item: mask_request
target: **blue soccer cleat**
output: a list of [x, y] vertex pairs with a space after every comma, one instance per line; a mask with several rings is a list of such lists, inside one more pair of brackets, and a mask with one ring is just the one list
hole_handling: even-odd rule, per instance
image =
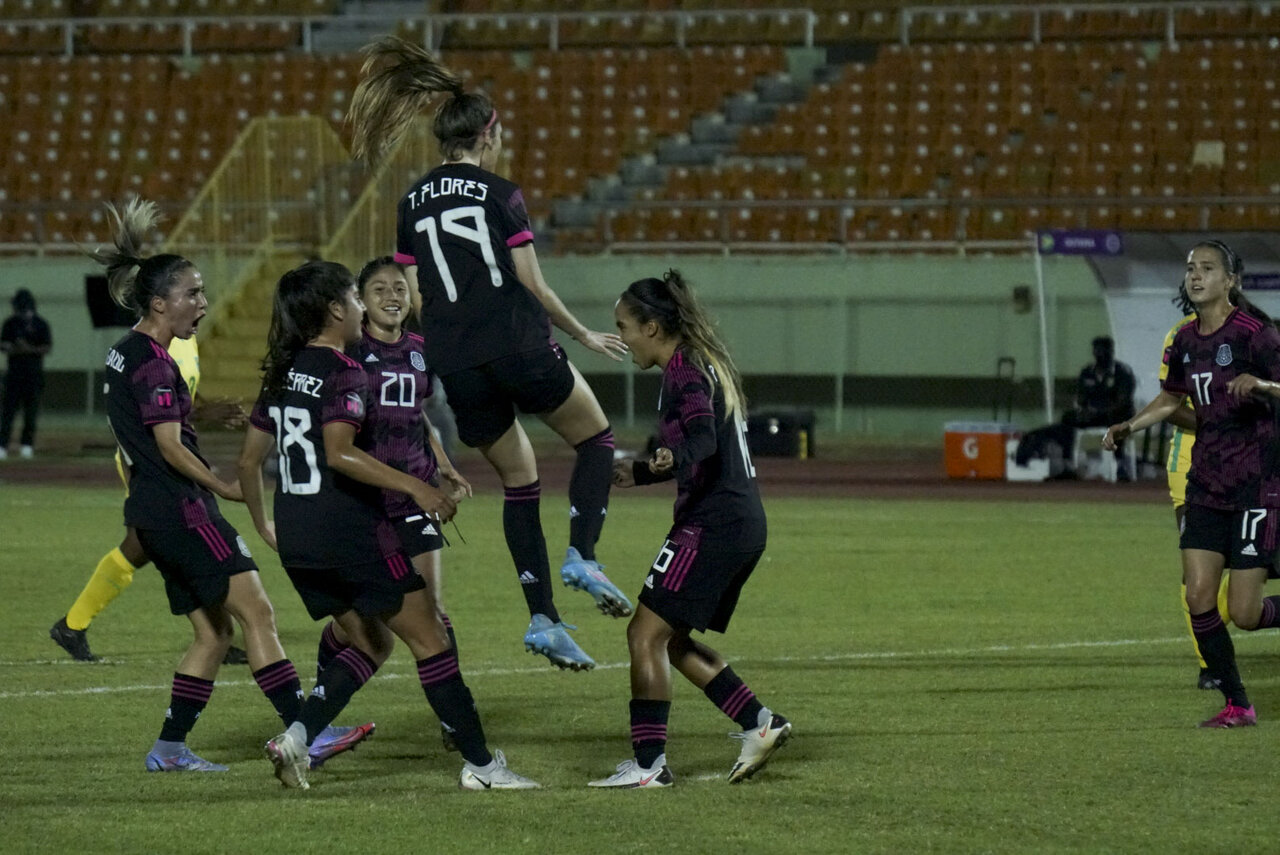
[[565, 560], [560, 570], [562, 580], [566, 586], [585, 591], [593, 597], [599, 610], [604, 614], [615, 617], [625, 617], [631, 615], [633, 608], [631, 602], [620, 589], [609, 580], [602, 571], [602, 566], [597, 561], [584, 559], [575, 548], [569, 546]]
[[228, 771], [228, 766], [212, 763], [196, 755], [184, 745], [176, 755], [161, 755], [153, 751], [146, 756], [145, 765], [148, 772], [223, 772]]
[[596, 663], [570, 637], [566, 629], [577, 629], [562, 622], [553, 623], [545, 614], [534, 614], [524, 637], [525, 650], [546, 656], [551, 662], [561, 668], [577, 671], [594, 669]]
[[352, 750], [360, 743], [374, 734], [377, 725], [369, 723], [348, 727], [328, 726], [317, 735], [308, 751], [310, 769], [320, 768], [327, 760], [341, 753]]

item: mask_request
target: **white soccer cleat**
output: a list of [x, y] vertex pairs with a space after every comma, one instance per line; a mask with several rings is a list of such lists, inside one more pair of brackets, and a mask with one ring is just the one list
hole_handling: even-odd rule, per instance
[[505, 755], [499, 750], [494, 750], [493, 759], [486, 767], [475, 766], [469, 762], [465, 763], [460, 777], [459, 788], [467, 790], [520, 789], [533, 789], [540, 788], [540, 784], [514, 772], [507, 767]]
[[770, 713], [768, 722], [762, 726], [738, 733], [731, 733], [730, 737], [743, 740], [743, 745], [737, 760], [728, 776], [729, 784], [738, 783], [749, 778], [765, 767], [771, 755], [787, 741], [792, 729], [791, 723], [782, 716]]
[[267, 742], [264, 749], [266, 755], [273, 763], [275, 775], [285, 788], [309, 789], [307, 778], [309, 763], [308, 749], [303, 738], [297, 734], [296, 722], [290, 729]]
[[638, 789], [643, 788], [663, 788], [673, 786], [674, 777], [667, 765], [665, 753], [658, 757], [653, 766], [647, 769], [641, 766], [634, 758], [626, 760], [616, 766], [616, 773], [607, 778], [589, 782], [587, 786], [597, 788]]

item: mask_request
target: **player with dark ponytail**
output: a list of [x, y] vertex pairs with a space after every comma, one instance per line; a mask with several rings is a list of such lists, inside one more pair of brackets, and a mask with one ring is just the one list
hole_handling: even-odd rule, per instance
[[674, 779], [666, 763], [666, 730], [672, 695], [672, 665], [742, 728], [740, 753], [727, 778], [733, 784], [756, 774], [790, 735], [792, 724], [762, 704], [715, 650], [691, 638], [692, 630], [725, 632], [741, 591], [765, 550], [766, 522], [746, 441], [745, 408], [738, 371], [711, 322], [682, 276], [672, 269], [661, 279], [644, 279], [631, 283], [614, 307], [617, 328], [639, 368], [661, 367], [663, 376], [659, 404], [660, 446], [649, 460], [621, 460], [614, 465], [614, 484], [623, 488], [675, 479], [677, 488], [673, 523], [644, 583], [636, 612], [628, 627], [631, 685], [631, 735], [634, 757], [618, 765], [616, 773], [589, 786], [611, 788], [648, 788], [670, 786]]
[[500, 476], [505, 490], [503, 530], [531, 616], [524, 645], [564, 669], [587, 670], [596, 664], [568, 635], [552, 599], [550, 565], [539, 515], [540, 485], [533, 449], [516, 416], [517, 411], [538, 416], [577, 451], [570, 487], [570, 544], [560, 571], [564, 584], [589, 592], [602, 612], [619, 618], [631, 614], [631, 602], [602, 572], [594, 554], [607, 507], [614, 443], [610, 426], [589, 385], [550, 336], [552, 323], [595, 352], [620, 360], [625, 348], [616, 334], [591, 331], [579, 322], [544, 281], [533, 245], [534, 237], [520, 187], [495, 174], [502, 148], [502, 123], [490, 99], [481, 92], [466, 92], [460, 79], [425, 50], [389, 36], [372, 45], [349, 110], [355, 157], [376, 166], [418, 115], [438, 100], [432, 128], [445, 162], [414, 182], [399, 203], [395, 260], [408, 266], [419, 287], [425, 360], [437, 372], [456, 415], [459, 439], [481, 451]]
[[297, 716], [302, 694], [299, 679], [278, 640], [273, 611], [245, 542], [220, 513], [214, 494], [230, 501], [242, 501], [240, 485], [215, 476], [201, 454], [189, 419], [192, 409], [190, 392], [167, 348], [174, 338], [189, 339], [208, 308], [200, 273], [189, 260], [176, 254], [142, 255], [142, 241], [155, 225], [156, 209], [153, 203], [133, 200], [121, 211], [109, 206], [115, 232], [114, 247], [93, 252], [93, 258], [106, 267], [111, 294], [119, 304], [135, 309], [141, 320], [107, 353], [106, 388], [108, 419], [129, 475], [124, 514], [142, 549], [162, 574], [172, 612], [189, 618], [195, 637], [174, 674], [172, 696], [161, 732], [144, 764], [149, 771], [226, 771], [226, 767], [203, 760], [188, 749], [185, 740], [212, 693], [215, 676], [231, 642], [233, 618], [243, 629], [249, 662], [259, 686], [287, 724]]
[[1175, 414], [1189, 396], [1194, 407], [1196, 426], [1180, 541], [1186, 599], [1192, 630], [1210, 679], [1215, 680], [1227, 703], [1220, 713], [1200, 723], [1202, 727], [1229, 728], [1256, 724], [1256, 714], [1240, 678], [1232, 642], [1217, 603], [1223, 570], [1229, 570], [1227, 602], [1230, 619], [1243, 631], [1280, 626], [1280, 597], [1263, 597], [1263, 588], [1280, 543], [1280, 458], [1277, 453], [1276, 399], [1280, 398], [1280, 335], [1268, 317], [1241, 293], [1242, 260], [1223, 242], [1210, 239], [1194, 245], [1187, 259], [1183, 288], [1197, 318], [1179, 329], [1165, 355], [1167, 371], [1160, 394], [1133, 418], [1109, 428], [1103, 446], [1112, 450], [1119, 440]]

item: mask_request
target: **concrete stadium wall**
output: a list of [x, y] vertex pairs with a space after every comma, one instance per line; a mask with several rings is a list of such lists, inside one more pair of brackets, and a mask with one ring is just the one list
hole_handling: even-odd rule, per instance
[[[621, 256], [541, 259], [545, 276], [571, 309], [591, 328], [611, 330], [613, 301], [629, 282], [679, 266], [717, 319], [746, 379], [753, 410], [801, 405], [819, 410], [819, 431], [833, 428], [835, 375], [844, 374], [843, 429], [859, 433], [926, 436], [939, 434], [943, 420], [992, 417], [993, 401], [1006, 395], [993, 381], [997, 358], [1015, 358], [1018, 380], [1013, 391], [1014, 419], [1028, 427], [1042, 421], [1037, 314], [1034, 309], [1034, 271], [1029, 257], [822, 257]], [[92, 331], [83, 298], [84, 277], [94, 266], [75, 258], [0, 259], [0, 305], [7, 311], [9, 298], [18, 287], [30, 287], [53, 330], [56, 345], [46, 364], [50, 373], [49, 408], [83, 408], [86, 370], [95, 369], [118, 330]], [[1072, 378], [1090, 358], [1089, 340], [1110, 330], [1102, 291], [1088, 262], [1074, 257], [1047, 257], [1044, 266], [1049, 306], [1051, 361], [1059, 392], [1058, 409], [1068, 403]], [[572, 359], [590, 379], [611, 416], [624, 419], [629, 365], [614, 364], [567, 341]], [[634, 377], [637, 420], [647, 423], [656, 392], [656, 376]], [[1019, 285], [1032, 288], [1030, 311], [1013, 296]]]

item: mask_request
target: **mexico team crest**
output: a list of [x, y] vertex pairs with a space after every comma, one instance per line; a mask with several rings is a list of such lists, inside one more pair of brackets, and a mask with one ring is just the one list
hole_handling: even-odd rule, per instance
[[422, 354], [416, 351], [410, 351], [410, 361], [413, 367], [418, 370], [424, 372], [426, 371], [426, 367], [424, 358]]
[[1224, 343], [1219, 348], [1216, 354], [1215, 361], [1217, 365], [1224, 367], [1230, 365], [1233, 361], [1233, 355], [1230, 345]]

